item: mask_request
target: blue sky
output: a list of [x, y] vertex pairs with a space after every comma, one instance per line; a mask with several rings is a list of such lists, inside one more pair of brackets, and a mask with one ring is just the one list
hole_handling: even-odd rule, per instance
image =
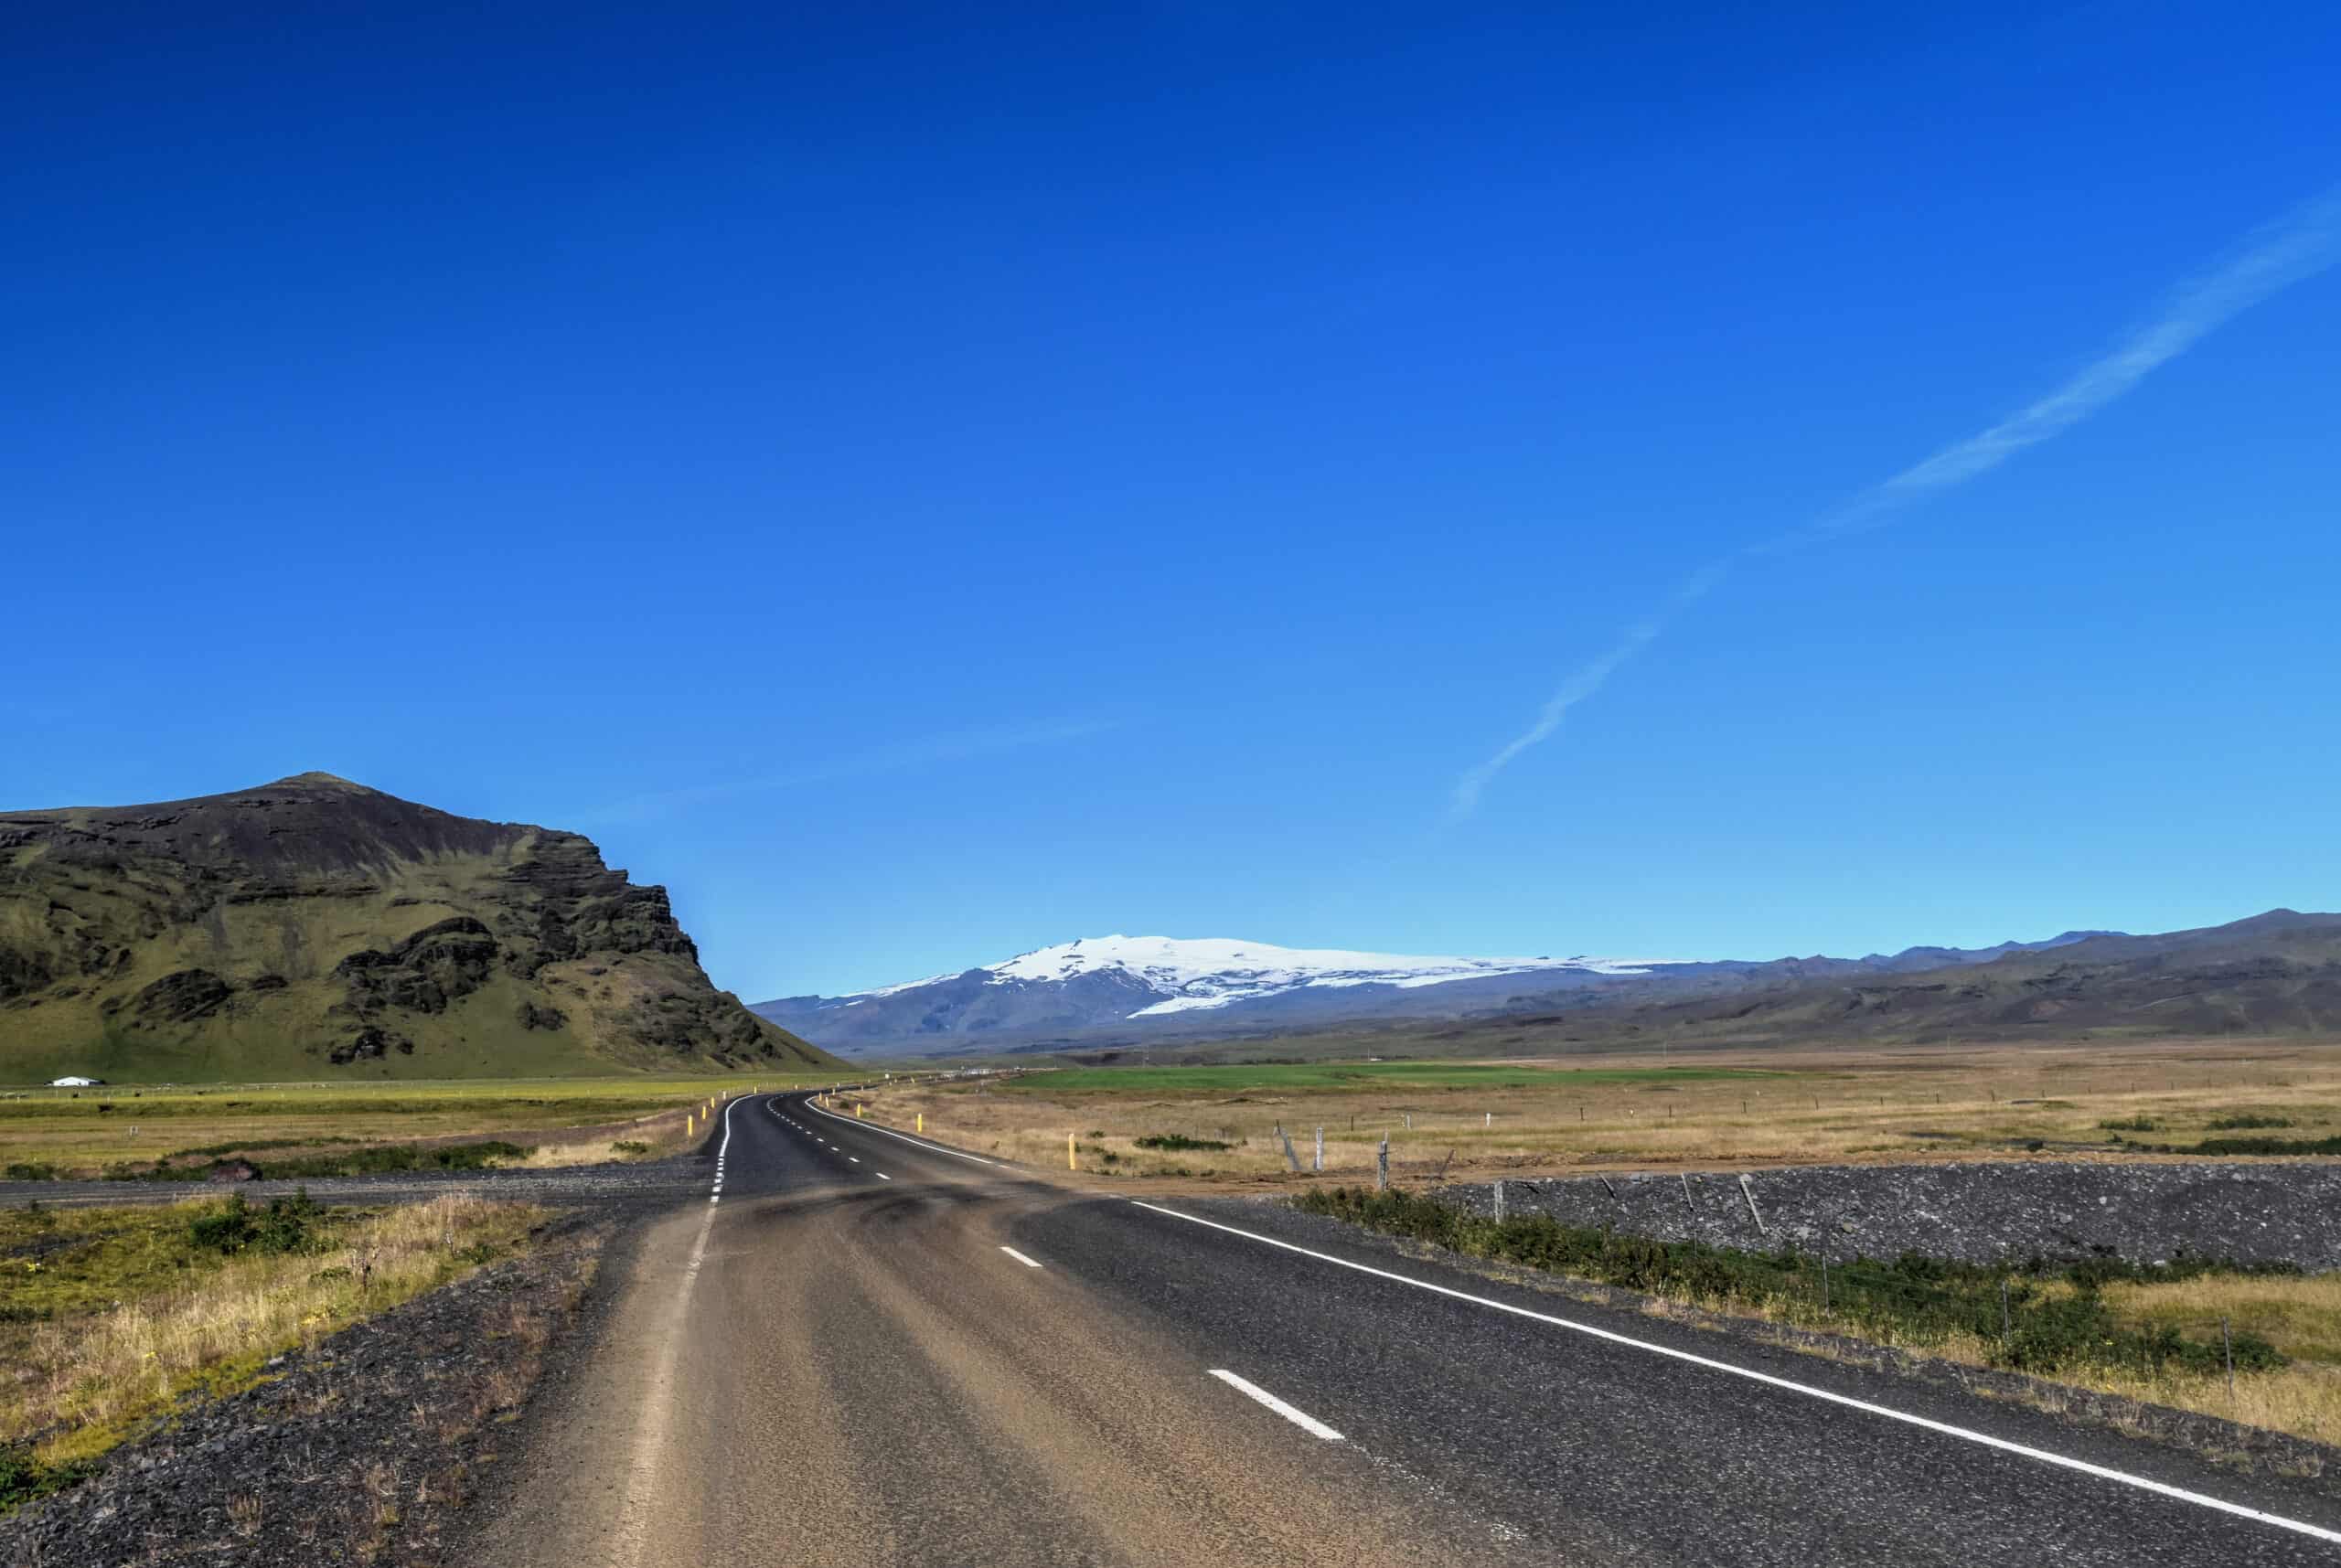
[[[1745, 558], [2055, 391], [2341, 181], [2341, 14], [2324, 6], [1699, 7], [44, 7], [0, 21], [0, 488], [10, 674], [0, 692], [0, 804], [166, 799], [320, 767], [462, 813], [583, 827], [639, 879], [668, 883], [717, 981], [751, 997], [876, 985], [1110, 930], [1423, 952], [1758, 955], [2197, 924], [2335, 897], [2341, 271], [2276, 289], [2071, 428], [1853, 534]], [[1457, 785], [1705, 565], [1734, 570], [1458, 811]]]

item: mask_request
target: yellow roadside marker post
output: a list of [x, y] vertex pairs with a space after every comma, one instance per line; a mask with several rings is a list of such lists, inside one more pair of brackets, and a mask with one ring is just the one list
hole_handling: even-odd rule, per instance
[[695, 1118], [690, 1113], [687, 1113], [686, 1134], [688, 1138], [692, 1136], [695, 1126]]
[[916, 1115], [916, 1131], [923, 1136], [924, 1130], [924, 1119], [923, 1111]]
[[855, 1107], [856, 1119], [862, 1119], [864, 1107], [862, 1103], [857, 1102]]
[[1068, 1133], [1068, 1170], [1077, 1170], [1075, 1135]]

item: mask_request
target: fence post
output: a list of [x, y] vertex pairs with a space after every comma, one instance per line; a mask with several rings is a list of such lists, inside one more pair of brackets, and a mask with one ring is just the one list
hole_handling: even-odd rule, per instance
[[2228, 1386], [2231, 1405], [2235, 1398], [2235, 1374], [2229, 1317], [2222, 1317], [2220, 1323]]
[[1493, 1183], [1493, 1210], [1495, 1221], [1500, 1224], [1505, 1221], [1506, 1215], [1505, 1194], [1505, 1182], [1500, 1178]]
[[1316, 1128], [1313, 1161], [1313, 1170], [1321, 1173], [1324, 1168], [1324, 1128], [1320, 1125]]
[[1687, 1211], [1695, 1217], [1696, 1211], [1688, 1181], [1687, 1173], [1681, 1173], [1682, 1190]]
[[1833, 1310], [1833, 1304], [1829, 1269], [1829, 1260], [1824, 1248], [1821, 1256], [1824, 1313]]
[[1389, 1142], [1385, 1135], [1380, 1141], [1378, 1151], [1376, 1186], [1377, 1190], [1386, 1190], [1389, 1186]]
[[2000, 1283], [2000, 1296], [2002, 1311], [2004, 1349], [2006, 1341], [2012, 1335], [2012, 1322], [2009, 1297], [2009, 1285], [2004, 1276]]
[[1751, 1217], [1760, 1236], [1769, 1233], [1754, 1199], [1752, 1178], [1744, 1172], [1738, 1178], [1738, 1182]]
[[1283, 1132], [1279, 1125], [1277, 1130], [1277, 1135], [1281, 1143], [1284, 1155], [1288, 1161], [1289, 1169], [1296, 1174], [1299, 1173], [1301, 1167], [1288, 1135]]
[[1483, 1112], [1483, 1128], [1491, 1127], [1492, 1115], [1491, 1112]]

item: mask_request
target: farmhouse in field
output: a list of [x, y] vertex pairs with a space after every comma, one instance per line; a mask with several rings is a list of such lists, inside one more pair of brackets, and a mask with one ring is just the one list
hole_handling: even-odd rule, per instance
[[67, 1075], [51, 1081], [50, 1087], [90, 1087], [101, 1085], [103, 1081], [93, 1077], [75, 1075]]

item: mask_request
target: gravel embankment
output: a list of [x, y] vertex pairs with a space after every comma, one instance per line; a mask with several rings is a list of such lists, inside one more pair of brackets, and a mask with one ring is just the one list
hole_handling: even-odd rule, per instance
[[[2311, 1271], [2341, 1269], [2341, 1163], [2105, 1164], [2028, 1162], [1897, 1167], [1818, 1167], [1769, 1169], [1749, 1176], [1760, 1231], [1736, 1174], [1568, 1178], [1504, 1183], [1508, 1214], [1547, 1213], [1565, 1223], [1747, 1249], [1780, 1248], [1888, 1259], [1907, 1252], [1980, 1263], [2039, 1255], [2055, 1260], [2109, 1254], [2137, 1262], [2165, 1261], [2181, 1253], [2252, 1263], [2288, 1263]], [[1429, 1196], [1482, 1215], [1493, 1211], [1492, 1183], [1434, 1187]]]
[[12, 1567], [315, 1568], [341, 1563], [441, 1564], [444, 1535], [493, 1455], [500, 1424], [526, 1396], [553, 1338], [572, 1317], [591, 1280], [611, 1221], [572, 1215], [555, 1221], [530, 1255], [497, 1264], [271, 1362], [266, 1381], [221, 1400], [190, 1402], [171, 1423], [106, 1455], [98, 1477], [0, 1520], [0, 1562]]

